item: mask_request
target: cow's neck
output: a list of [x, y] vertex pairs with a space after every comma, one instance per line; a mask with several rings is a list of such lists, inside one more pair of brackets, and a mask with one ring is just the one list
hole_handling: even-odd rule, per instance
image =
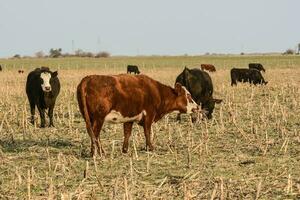
[[174, 91], [174, 89], [168, 86], [162, 85], [160, 85], [160, 89], [161, 103], [160, 102], [159, 108], [156, 115], [155, 120], [156, 121], [160, 119], [165, 115], [173, 111], [178, 110], [177, 106], [176, 105], [176, 100], [177, 96]]
[[54, 95], [52, 95], [52, 91], [48, 92], [44, 92], [44, 98], [50, 98]]

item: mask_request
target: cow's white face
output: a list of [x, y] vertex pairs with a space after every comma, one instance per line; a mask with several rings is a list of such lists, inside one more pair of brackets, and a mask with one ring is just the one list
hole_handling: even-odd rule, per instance
[[187, 107], [186, 105], [187, 111], [188, 114], [193, 113], [197, 111], [199, 111], [199, 105], [193, 100], [191, 95], [187, 89], [183, 86], [182, 87], [185, 91], [187, 102]]
[[46, 92], [50, 92], [51, 90], [50, 80], [51, 78], [51, 73], [47, 72], [42, 72], [40, 76], [41, 80], [42, 78], [42, 82], [41, 86], [43, 91]]

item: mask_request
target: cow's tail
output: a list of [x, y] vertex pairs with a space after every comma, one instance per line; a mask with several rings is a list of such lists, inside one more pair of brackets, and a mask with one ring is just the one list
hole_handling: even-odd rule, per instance
[[96, 138], [92, 128], [92, 126], [89, 114], [88, 109], [86, 98], [86, 93], [87, 81], [89, 80], [83, 79], [77, 88], [77, 98], [79, 106], [80, 111], [84, 119], [85, 119], [87, 131], [91, 139], [92, 143], [92, 150], [91, 154], [94, 155], [94, 151], [96, 143]]

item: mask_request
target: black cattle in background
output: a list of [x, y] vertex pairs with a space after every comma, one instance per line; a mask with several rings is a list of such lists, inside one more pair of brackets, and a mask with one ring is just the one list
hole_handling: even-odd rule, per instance
[[127, 73], [130, 73], [131, 75], [131, 71], [132, 72], [136, 74], [140, 74], [140, 72], [138, 68], [138, 66], [134, 65], [128, 65], [127, 68]]
[[[189, 69], [185, 67], [182, 73], [178, 75], [176, 79], [176, 83], [179, 83], [185, 87], [190, 93], [195, 102], [199, 105], [201, 105], [202, 110], [204, 110], [205, 115], [208, 119], [212, 119], [212, 114], [215, 107], [215, 103], [219, 104], [223, 101], [220, 99], [214, 99], [213, 96], [213, 84], [211, 78], [207, 72], [201, 70], [196, 68], [192, 69]], [[177, 119], [181, 119], [179, 114]]]
[[236, 85], [237, 85], [237, 82], [248, 82], [255, 85], [258, 84], [265, 84], [269, 83], [265, 81], [260, 71], [256, 69], [235, 68], [232, 68], [230, 74], [231, 72], [231, 86]]
[[37, 107], [40, 114], [41, 122], [41, 127], [45, 127], [45, 112], [48, 108], [48, 114], [50, 121], [49, 126], [54, 126], [53, 121], [53, 111], [55, 104], [56, 99], [60, 91], [60, 84], [59, 80], [57, 76], [58, 75], [57, 71], [53, 72], [52, 73], [48, 67], [44, 67], [40, 68], [37, 68], [29, 73], [27, 78], [26, 87], [26, 93], [30, 104], [31, 114], [31, 123], [34, 124], [35, 106]]
[[263, 66], [262, 64], [258, 63], [249, 63], [248, 65], [249, 69], [257, 69], [257, 70], [265, 72], [266, 71]]

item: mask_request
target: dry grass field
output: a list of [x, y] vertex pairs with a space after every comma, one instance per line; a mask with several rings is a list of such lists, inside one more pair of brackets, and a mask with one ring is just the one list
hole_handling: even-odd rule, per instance
[[[207, 56], [187, 57], [115, 57], [103, 59], [65, 58], [61, 59], [1, 59], [0, 63], [4, 69], [0, 74], [0, 199], [165, 199], [300, 199], [300, 56]], [[100, 137], [106, 153], [105, 157], [90, 158], [90, 140], [85, 128], [85, 124], [79, 112], [75, 92], [76, 86], [85, 75], [94, 74], [112, 74], [125, 73], [127, 64], [138, 64], [141, 72], [166, 84], [173, 86], [176, 77], [182, 70], [184, 66], [196, 66], [202, 63], [210, 63], [216, 66], [217, 72], [211, 74], [215, 89], [214, 97], [223, 99], [223, 103], [216, 106], [212, 120], [192, 124], [188, 116], [184, 115], [181, 122], [176, 121], [176, 113], [171, 113], [152, 126], [155, 151], [149, 153], [143, 150], [146, 141], [141, 127], [134, 125], [128, 154], [121, 154], [123, 138], [122, 125], [105, 124]], [[39, 123], [33, 127], [29, 122], [30, 112], [25, 90], [26, 75], [29, 71], [41, 65], [49, 66], [53, 70], [58, 70], [62, 88], [55, 109], [55, 128], [39, 129]], [[230, 87], [230, 67], [247, 67], [248, 62], [261, 62], [267, 70], [263, 75], [269, 83], [265, 86], [252, 86], [248, 84], [240, 84], [236, 87]], [[17, 69], [25, 69], [25, 74], [18, 74]]]

